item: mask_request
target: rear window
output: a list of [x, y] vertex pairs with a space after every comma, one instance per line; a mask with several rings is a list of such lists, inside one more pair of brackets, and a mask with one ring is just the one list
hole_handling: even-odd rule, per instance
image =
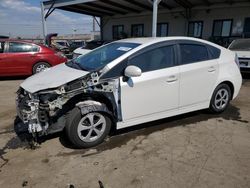
[[194, 44], [180, 44], [180, 48], [182, 60], [181, 63], [184, 64], [188, 64], [203, 61], [209, 60], [208, 52], [206, 46], [202, 45]]

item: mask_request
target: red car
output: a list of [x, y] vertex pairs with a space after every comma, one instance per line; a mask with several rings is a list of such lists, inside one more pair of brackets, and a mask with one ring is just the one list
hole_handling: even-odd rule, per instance
[[35, 44], [30, 42], [15, 40], [4, 39], [0, 39], [0, 76], [8, 76], [27, 75], [31, 75], [42, 71], [50, 67], [67, 61], [67, 58], [63, 54], [59, 52], [55, 52], [54, 50], [42, 45]]

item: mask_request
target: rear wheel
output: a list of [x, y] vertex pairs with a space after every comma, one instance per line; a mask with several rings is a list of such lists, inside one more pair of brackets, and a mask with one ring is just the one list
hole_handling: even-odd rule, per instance
[[230, 102], [231, 98], [231, 92], [230, 87], [226, 84], [220, 84], [215, 90], [213, 94], [212, 98], [210, 102], [210, 106], [209, 108], [212, 113], [220, 113], [224, 111], [226, 109]]
[[39, 62], [35, 64], [33, 68], [33, 74], [36, 74], [45, 70], [49, 68], [50, 66], [51, 68], [50, 64], [49, 64], [46, 62]]
[[95, 146], [103, 142], [103, 141], [109, 133], [111, 126], [111, 122], [110, 118], [106, 115], [102, 113], [98, 112], [93, 112], [83, 115], [81, 113], [79, 109], [75, 107], [68, 115], [67, 123], [66, 128], [66, 132], [71, 143], [78, 148], [87, 148]]

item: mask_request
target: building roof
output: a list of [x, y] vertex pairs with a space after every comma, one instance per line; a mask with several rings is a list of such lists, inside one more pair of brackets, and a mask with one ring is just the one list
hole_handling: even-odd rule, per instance
[[[130, 13], [139, 13], [147, 11], [149, 12], [153, 10], [152, 5], [152, 0], [48, 0], [43, 2], [45, 9], [54, 8], [60, 9], [73, 12], [89, 15], [96, 16], [113, 16], [118, 14], [123, 15]], [[179, 8], [186, 9], [191, 9], [197, 7], [207, 7], [231, 5], [235, 5], [240, 3], [244, 3], [250, 6], [250, 0], [162, 0], [159, 5], [159, 10], [167, 10], [171, 11]]]

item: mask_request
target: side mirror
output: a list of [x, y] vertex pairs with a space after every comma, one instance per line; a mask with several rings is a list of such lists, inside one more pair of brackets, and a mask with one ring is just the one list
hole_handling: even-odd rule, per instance
[[141, 76], [142, 72], [140, 68], [136, 66], [131, 65], [127, 67], [126, 68], [124, 74], [126, 77], [137, 77]]

